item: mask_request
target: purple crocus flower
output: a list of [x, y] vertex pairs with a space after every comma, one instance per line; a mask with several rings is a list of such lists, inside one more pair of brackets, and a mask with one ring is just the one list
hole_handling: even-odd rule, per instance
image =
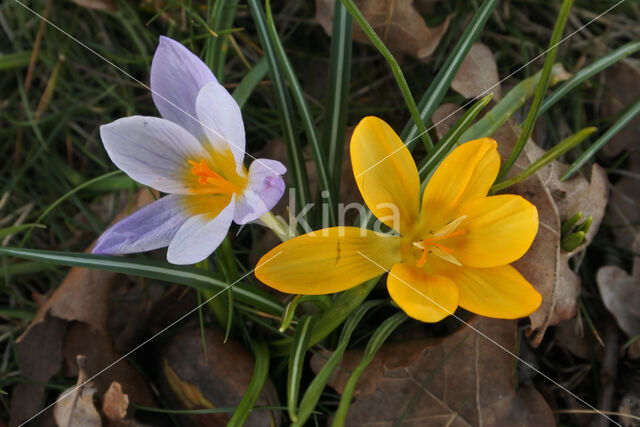
[[163, 118], [140, 116], [125, 117], [100, 127], [100, 134], [106, 150], [112, 161], [133, 179], [168, 195], [142, 208], [111, 227], [100, 237], [93, 250], [97, 254], [121, 254], [147, 251], [168, 246], [167, 260], [175, 264], [192, 264], [203, 260], [214, 251], [225, 237], [232, 222], [244, 224], [257, 219], [272, 209], [284, 193], [285, 185], [281, 177], [287, 170], [279, 161], [264, 159], [254, 160], [247, 171], [243, 164], [245, 152], [245, 131], [239, 106], [202, 61], [181, 44], [167, 37], [160, 37], [159, 45], [154, 55], [151, 70], [151, 88], [154, 102]]

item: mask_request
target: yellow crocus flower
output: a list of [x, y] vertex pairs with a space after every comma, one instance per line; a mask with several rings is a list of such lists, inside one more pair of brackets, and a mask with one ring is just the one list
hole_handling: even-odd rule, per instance
[[500, 161], [496, 140], [484, 138], [464, 143], [451, 152], [435, 171], [426, 186], [420, 203], [420, 182], [418, 172], [410, 153], [390, 126], [376, 117], [366, 117], [356, 127], [351, 140], [352, 167], [358, 187], [367, 205], [375, 216], [397, 233], [391, 235], [354, 227], [333, 227], [306, 234], [282, 243], [264, 256], [258, 263], [255, 274], [262, 282], [282, 292], [298, 294], [326, 294], [345, 290], [388, 271], [387, 286], [391, 298], [410, 316], [423, 322], [436, 322], [453, 313], [458, 306], [484, 316], [498, 318], [517, 318], [527, 316], [537, 309], [541, 302], [541, 296], [521, 274], [509, 264], [524, 255], [534, 240], [538, 227], [537, 208], [519, 195], [487, 195], [499, 171]]

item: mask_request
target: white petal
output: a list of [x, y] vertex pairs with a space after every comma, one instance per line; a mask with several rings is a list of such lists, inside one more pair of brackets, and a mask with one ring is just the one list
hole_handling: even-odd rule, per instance
[[121, 169], [134, 180], [163, 192], [185, 194], [189, 193], [186, 182], [182, 177], [189, 172], [190, 166], [188, 160], [197, 160], [210, 157], [202, 145], [190, 134], [180, 126], [170, 121], [155, 117], [134, 116], [119, 119], [100, 128], [100, 132], [103, 143], [112, 161]]
[[235, 197], [232, 197], [230, 203], [214, 218], [210, 220], [210, 215], [204, 214], [197, 215], [190, 218], [182, 225], [175, 235], [168, 248], [167, 258], [170, 263], [183, 265], [188, 264], [194, 264], [203, 260], [209, 256], [220, 244], [226, 236], [233, 219], [235, 204]]
[[195, 55], [181, 43], [161, 35], [160, 40], [152, 61], [150, 80], [153, 100], [162, 117], [180, 125], [193, 135], [199, 140], [204, 140], [205, 135], [196, 115], [196, 98], [201, 89], [208, 83], [217, 81], [210, 69]]
[[250, 166], [247, 186], [238, 199], [235, 210], [234, 221], [238, 224], [245, 224], [255, 220], [271, 210], [283, 196], [285, 189], [285, 184], [281, 176], [286, 172], [286, 168], [278, 161], [267, 159], [256, 159]]
[[201, 123], [205, 134], [216, 151], [223, 152], [230, 148], [236, 161], [238, 173], [241, 173], [245, 150], [245, 132], [241, 112], [239, 106], [226, 89], [216, 82], [212, 82], [203, 87], [197, 97], [196, 104], [197, 116]]
[[167, 195], [143, 207], [112, 226], [101, 235], [92, 251], [96, 254], [121, 254], [143, 252], [168, 246], [172, 238], [189, 217], [184, 200], [185, 196], [177, 195]]

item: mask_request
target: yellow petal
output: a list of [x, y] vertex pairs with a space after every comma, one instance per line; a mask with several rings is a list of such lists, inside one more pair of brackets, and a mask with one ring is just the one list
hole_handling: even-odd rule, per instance
[[[359, 189], [366, 203], [376, 217], [399, 233], [408, 233], [416, 222], [418, 217], [419, 203], [419, 177], [413, 158], [398, 136], [388, 124], [376, 117], [365, 117], [357, 126], [352, 134], [350, 149], [353, 172]], [[392, 219], [397, 211], [396, 220]]]
[[459, 290], [459, 305], [467, 310], [480, 315], [496, 318], [513, 319], [527, 316], [535, 311], [539, 307], [542, 297], [532, 286], [516, 269], [509, 265], [490, 268], [476, 268], [451, 266], [447, 268], [447, 275], [457, 286]]
[[378, 234], [369, 230], [353, 227], [334, 227], [313, 232], [284, 242], [263, 256], [257, 264], [255, 272], [257, 278], [267, 285], [285, 293], [304, 294], [327, 294], [345, 290], [384, 273], [384, 269], [388, 269], [395, 263], [399, 262], [401, 256], [400, 237]]
[[473, 200], [461, 206], [459, 212], [467, 217], [459, 227], [465, 234], [442, 241], [444, 245], [451, 249], [453, 256], [465, 266], [485, 268], [509, 264], [524, 255], [531, 245], [536, 235], [538, 228], [538, 219], [537, 210], [535, 206], [520, 196], [514, 195], [498, 195]]
[[464, 143], [451, 152], [442, 162], [433, 174], [427, 184], [423, 195], [421, 215], [422, 227], [427, 231], [436, 231], [455, 218], [454, 213], [460, 204], [477, 198], [486, 196], [496, 177], [500, 166], [500, 160], [495, 140], [488, 138], [483, 138]]
[[425, 271], [410, 264], [395, 264], [390, 271], [387, 281], [388, 291], [394, 301], [411, 317], [424, 322], [437, 322], [455, 312], [458, 305], [458, 289], [453, 281], [443, 276], [427, 274]]

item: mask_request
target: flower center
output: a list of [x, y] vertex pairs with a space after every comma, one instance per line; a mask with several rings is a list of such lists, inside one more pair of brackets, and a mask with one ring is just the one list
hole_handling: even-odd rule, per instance
[[413, 242], [413, 246], [422, 250], [422, 255], [416, 262], [416, 267], [423, 267], [426, 262], [428, 254], [433, 254], [447, 261], [457, 265], [462, 265], [453, 255], [453, 250], [440, 242], [453, 237], [464, 235], [466, 231], [462, 229], [458, 229], [463, 220], [466, 219], [466, 215], [464, 215], [450, 222], [440, 229], [436, 231], [430, 231], [427, 237], [417, 242]]
[[190, 191], [196, 194], [232, 194], [242, 191], [239, 187], [208, 167], [202, 159], [199, 163], [190, 159], [188, 162], [191, 166], [191, 174], [196, 178], [201, 187], [193, 188]]

